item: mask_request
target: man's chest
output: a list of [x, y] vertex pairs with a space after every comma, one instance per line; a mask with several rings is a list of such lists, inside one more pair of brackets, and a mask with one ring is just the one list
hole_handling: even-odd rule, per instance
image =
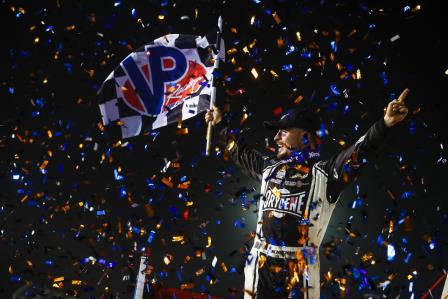
[[262, 206], [263, 214], [271, 215], [277, 218], [283, 218], [286, 214], [301, 218], [305, 217], [309, 205], [308, 201], [311, 182], [311, 176], [309, 166], [301, 164], [291, 164], [289, 165], [282, 165], [272, 170], [265, 179], [265, 187], [263, 191], [263, 197]]

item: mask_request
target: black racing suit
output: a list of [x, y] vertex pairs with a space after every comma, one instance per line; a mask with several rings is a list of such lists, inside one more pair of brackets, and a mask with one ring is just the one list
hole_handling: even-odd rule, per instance
[[245, 271], [245, 298], [297, 298], [320, 299], [320, 272], [319, 249], [338, 198], [344, 187], [356, 174], [363, 158], [369, 158], [385, 138], [388, 128], [382, 119], [372, 125], [365, 134], [354, 144], [344, 149], [327, 160], [322, 161], [318, 152], [309, 151], [295, 152], [291, 157], [281, 160], [264, 156], [244, 142], [243, 138], [234, 138], [228, 128], [220, 129], [221, 142], [227, 144], [232, 143], [233, 147], [228, 151], [233, 161], [261, 183], [261, 193], [255, 239], [253, 246], [246, 260]]

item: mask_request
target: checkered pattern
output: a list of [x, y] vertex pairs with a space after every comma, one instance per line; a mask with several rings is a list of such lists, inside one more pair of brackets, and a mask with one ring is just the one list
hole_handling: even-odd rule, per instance
[[[192, 35], [170, 34], [161, 37], [141, 47], [126, 57], [120, 64], [106, 79], [98, 92], [100, 102], [99, 106], [103, 123], [108, 130], [116, 130], [119, 138], [127, 138], [139, 135], [145, 132], [165, 126], [180, 119], [185, 120], [194, 116], [208, 109], [211, 90], [211, 84], [213, 68], [212, 52], [210, 48], [216, 38], [213, 34], [202, 37]], [[175, 48], [183, 53], [186, 59], [188, 68], [200, 64], [202, 71], [205, 67], [206, 72], [196, 77], [191, 75], [182, 81], [170, 82], [152, 82], [152, 75], [151, 66], [148, 62], [152, 47], [166, 47]], [[145, 99], [145, 93], [137, 90], [124, 64], [123, 63], [131, 57], [141, 78], [146, 78], [147, 90], [153, 91], [154, 84], [164, 84], [165, 91], [175, 90], [171, 93], [164, 91], [164, 103], [171, 103], [162, 106], [161, 110], [150, 113], [144, 113], [135, 107], [139, 104], [146, 112], [148, 107], [141, 104]], [[180, 93], [190, 89], [195, 92], [189, 93], [178, 100], [171, 100]], [[224, 44], [221, 39], [219, 55], [220, 59], [224, 59]], [[130, 104], [129, 97], [124, 98], [131, 90], [134, 106]], [[191, 87], [195, 85], [195, 90]]]

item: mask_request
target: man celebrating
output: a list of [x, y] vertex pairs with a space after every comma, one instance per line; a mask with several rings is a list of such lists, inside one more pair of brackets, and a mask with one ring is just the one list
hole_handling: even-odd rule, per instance
[[[388, 104], [383, 118], [374, 123], [358, 141], [325, 161], [321, 160], [315, 132], [319, 129], [320, 121], [312, 111], [293, 109], [276, 121], [263, 122], [266, 127], [277, 131], [274, 140], [278, 146], [276, 157], [265, 157], [245, 143], [243, 139], [233, 137], [227, 127], [221, 130], [221, 139], [225, 144], [232, 160], [255, 178], [261, 181], [261, 194], [255, 240], [252, 248], [247, 258], [245, 268], [245, 298], [295, 298], [320, 299], [320, 272], [319, 249], [337, 201], [343, 189], [357, 174], [361, 165], [359, 161], [369, 157], [382, 143], [390, 128], [404, 120], [408, 112], [404, 100], [409, 92], [406, 88], [399, 97]], [[215, 126], [222, 120], [221, 110], [215, 107], [206, 113], [205, 120]]]

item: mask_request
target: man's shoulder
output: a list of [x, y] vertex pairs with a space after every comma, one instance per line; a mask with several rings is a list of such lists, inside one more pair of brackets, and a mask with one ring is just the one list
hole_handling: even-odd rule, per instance
[[313, 166], [316, 170], [317, 172], [322, 174], [326, 176], [327, 177], [330, 175], [329, 170], [328, 163], [330, 163], [326, 160], [318, 160]]
[[276, 164], [274, 163], [281, 161], [274, 155], [264, 155], [263, 158], [264, 162], [267, 163], [271, 163]]
[[266, 155], [268, 156], [263, 156], [264, 164], [265, 168], [270, 167], [281, 162], [275, 155]]

